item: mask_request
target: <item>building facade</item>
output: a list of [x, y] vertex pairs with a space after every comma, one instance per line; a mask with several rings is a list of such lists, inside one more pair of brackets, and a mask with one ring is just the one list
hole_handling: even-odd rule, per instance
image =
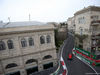
[[[96, 20], [98, 21], [92, 21], [91, 24], [91, 29], [90, 27], [91, 31], [91, 35], [90, 40], [91, 38], [90, 42], [91, 40], [91, 46], [90, 44], [91, 48], [91, 52], [97, 55], [99, 55], [100, 55], [100, 20]], [[99, 57], [100, 57], [100, 56], [99, 56]]]
[[14, 22], [4, 23], [0, 23], [0, 75], [28, 75], [32, 73], [41, 71], [48, 68], [55, 66], [57, 62], [56, 51], [54, 35], [54, 31], [56, 28], [52, 25], [47, 25], [43, 23], [31, 21], [32, 22], [28, 21], [30, 22]]
[[68, 25], [68, 28], [69, 32], [74, 33], [75, 33], [75, 17], [70, 17], [70, 19], [69, 17], [67, 21]]
[[76, 24], [75, 33], [78, 34], [89, 34], [91, 22], [95, 20], [100, 20], [100, 7], [92, 6], [90, 6], [86, 8], [84, 6], [84, 9], [78, 11], [74, 14], [75, 18], [75, 26]]
[[68, 36], [68, 25], [64, 23], [60, 23], [58, 26], [57, 32], [58, 30], [57, 37], [58, 41], [66, 40]]
[[98, 56], [98, 59], [100, 59], [100, 44], [99, 46], [100, 40], [100, 36], [99, 38], [100, 32], [100, 7], [92, 6], [90, 6], [88, 7], [76, 12], [74, 15], [75, 15], [75, 24], [76, 28], [75, 29], [75, 46], [76, 46], [85, 50], [94, 54]]

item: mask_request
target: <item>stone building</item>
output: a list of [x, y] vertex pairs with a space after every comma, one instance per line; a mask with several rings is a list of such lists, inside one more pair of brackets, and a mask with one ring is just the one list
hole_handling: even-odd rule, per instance
[[66, 39], [67, 39], [68, 35], [68, 26], [66, 22], [59, 23], [53, 22], [48, 23], [54, 25], [55, 28], [56, 26], [57, 30], [55, 30], [56, 38], [56, 39], [59, 41], [57, 42], [62, 41]]
[[99, 46], [100, 39], [99, 34], [100, 36], [100, 7], [93, 6], [89, 6], [89, 7], [83, 9], [79, 11], [78, 11], [74, 14], [75, 18], [75, 24], [76, 28], [75, 29], [75, 45], [79, 47], [92, 53], [98, 55], [100, 55], [100, 44]]
[[69, 17], [67, 21], [68, 25], [68, 28], [69, 32], [74, 33], [75, 33], [75, 17], [70, 17], [70, 19]]
[[58, 31], [57, 35], [58, 41], [66, 40], [68, 36], [68, 25], [64, 23], [60, 23], [58, 26], [57, 32]]
[[91, 28], [90, 26], [91, 31], [91, 35], [90, 40], [91, 44], [90, 48], [91, 46], [91, 52], [97, 55], [100, 55], [100, 20], [96, 20], [98, 21], [92, 21], [91, 24]]
[[33, 21], [29, 21], [25, 22], [16, 22], [0, 23], [0, 75], [28, 75], [32, 73], [41, 71], [48, 68], [55, 66], [57, 62], [56, 52], [55, 41], [54, 35], [54, 31], [56, 28], [52, 25], [39, 22]]
[[83, 7], [85, 8], [78, 11], [74, 14], [75, 18], [75, 26], [76, 24], [75, 33], [78, 34], [89, 34], [91, 22], [94, 20], [100, 20], [100, 7], [92, 6], [88, 6], [90, 7], [85, 7], [87, 8]]

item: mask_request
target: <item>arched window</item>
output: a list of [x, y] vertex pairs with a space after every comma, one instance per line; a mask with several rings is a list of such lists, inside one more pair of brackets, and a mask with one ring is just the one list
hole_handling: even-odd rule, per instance
[[7, 42], [8, 46], [9, 49], [13, 49], [14, 48], [13, 41], [12, 40], [8, 40]]
[[24, 37], [23, 39], [22, 37], [21, 42], [22, 47], [26, 47], [27, 45], [26, 39]]
[[14, 63], [10, 63], [12, 64], [8, 64], [5, 68], [5, 69], [14, 68], [12, 67], [17, 67], [18, 65]]
[[5, 50], [6, 49], [5, 46], [4, 42], [2, 41], [0, 41], [0, 50]]
[[29, 39], [29, 46], [35, 45], [34, 44], [34, 40], [31, 36]]
[[46, 39], [48, 44], [49, 42], [50, 44], [51, 40], [50, 35], [47, 35]]
[[48, 55], [44, 57], [43, 60], [44, 60], [48, 59], [53, 57], [50, 55]]
[[45, 38], [46, 37], [42, 36], [40, 38], [40, 43], [43, 44], [45, 43]]
[[38, 61], [34, 59], [30, 59], [25, 63], [27, 64], [34, 63], [32, 62], [36, 62]]

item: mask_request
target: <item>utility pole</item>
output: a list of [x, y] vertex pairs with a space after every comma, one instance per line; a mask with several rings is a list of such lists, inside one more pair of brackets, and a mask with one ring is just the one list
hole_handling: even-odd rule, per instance
[[29, 15], [29, 21], [31, 21], [30, 14]]
[[10, 21], [10, 17], [8, 17], [9, 23]]

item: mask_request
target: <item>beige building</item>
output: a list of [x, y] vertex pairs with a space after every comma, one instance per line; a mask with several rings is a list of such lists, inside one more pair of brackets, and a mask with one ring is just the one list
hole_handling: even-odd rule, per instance
[[57, 30], [55, 31], [56, 37], [55, 36], [56, 40], [59, 40], [56, 42], [62, 41], [66, 39], [67, 39], [68, 35], [68, 26], [66, 22], [59, 23], [53, 22], [48, 23], [54, 25], [55, 28], [56, 26]]
[[68, 28], [69, 32], [74, 33], [75, 31], [75, 17], [70, 17], [71, 18], [68, 18], [67, 22], [68, 24]]
[[75, 32], [75, 37], [76, 35], [75, 40], [75, 45], [81, 48], [83, 48], [83, 49], [88, 51], [99, 56], [99, 60], [100, 58], [100, 7], [92, 6], [90, 6], [88, 7], [76, 12], [74, 15], [75, 15], [75, 27], [76, 25]]
[[97, 54], [95, 55], [100, 55], [100, 20], [96, 20], [98, 21], [92, 21], [91, 24], [91, 29], [90, 27], [91, 31], [91, 52]]
[[68, 25], [64, 23], [65, 24], [61, 23], [58, 25], [58, 30], [57, 28], [58, 33], [57, 34], [58, 42], [63, 40], [67, 39], [68, 35]]
[[78, 34], [89, 34], [90, 30], [90, 26], [92, 21], [95, 20], [100, 20], [100, 7], [92, 6], [90, 6], [86, 8], [84, 6], [84, 9], [78, 11], [74, 14], [75, 18], [75, 26], [76, 24], [75, 33]]
[[28, 75], [32, 73], [41, 71], [48, 68], [55, 66], [57, 62], [56, 51], [54, 35], [54, 31], [56, 28], [52, 25], [39, 22], [33, 21], [29, 21], [27, 22], [16, 22], [0, 23], [0, 75]]

